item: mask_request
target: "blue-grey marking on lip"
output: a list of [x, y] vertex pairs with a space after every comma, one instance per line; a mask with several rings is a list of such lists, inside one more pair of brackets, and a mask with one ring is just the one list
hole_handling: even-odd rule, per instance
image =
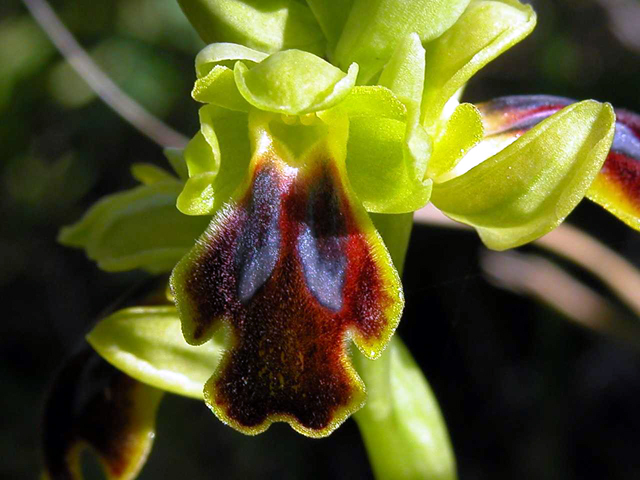
[[236, 249], [236, 264], [238, 271], [238, 297], [242, 303], [247, 303], [270, 277], [278, 260], [281, 240], [279, 228], [281, 201], [276, 178], [272, 168], [264, 168], [256, 174], [250, 200], [246, 213], [246, 219]]
[[343, 304], [343, 290], [345, 279], [346, 259], [345, 250], [347, 232], [337, 193], [329, 175], [325, 172], [322, 178], [313, 184], [309, 196], [305, 220], [299, 233], [298, 242], [298, 250], [307, 286], [313, 295], [321, 305], [333, 311], [339, 311]]

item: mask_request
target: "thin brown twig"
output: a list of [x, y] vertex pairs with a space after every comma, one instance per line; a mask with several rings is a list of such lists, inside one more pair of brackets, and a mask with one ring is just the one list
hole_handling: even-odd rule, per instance
[[164, 123], [150, 113], [118, 87], [94, 62], [61, 21], [46, 0], [23, 0], [24, 4], [55, 46], [72, 67], [98, 96], [114, 111], [144, 135], [162, 147], [183, 147], [187, 142], [187, 138]]

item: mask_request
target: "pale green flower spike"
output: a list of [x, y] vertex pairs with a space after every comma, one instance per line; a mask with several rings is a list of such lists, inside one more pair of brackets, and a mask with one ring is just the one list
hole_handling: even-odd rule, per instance
[[[179, 0], [182, 9], [208, 45], [197, 56], [193, 98], [200, 103], [200, 128], [184, 149], [164, 152], [177, 176], [149, 164], [136, 164], [131, 171], [142, 185], [99, 201], [78, 223], [61, 231], [60, 242], [81, 248], [106, 271], [141, 268], [153, 273], [172, 272], [172, 306], [128, 308], [101, 320], [87, 339], [106, 360], [139, 381], [182, 395], [202, 399], [221, 420], [244, 433], [259, 434], [275, 421], [284, 421], [306, 436], [327, 436], [354, 412], [377, 478], [395, 480], [423, 478], [455, 480], [455, 463], [446, 428], [432, 392], [406, 347], [393, 334], [405, 304], [400, 279], [414, 212], [431, 201], [449, 217], [475, 227], [486, 246], [497, 250], [519, 246], [547, 233], [560, 224], [588, 192], [611, 148], [616, 118], [610, 105], [591, 101], [558, 105], [532, 123], [538, 107], [545, 109], [544, 96], [532, 103], [519, 97], [477, 106], [459, 102], [464, 86], [479, 69], [531, 33], [537, 20], [532, 8], [515, 0]], [[347, 352], [346, 345], [353, 341], [369, 359]], [[619, 139], [617, 149], [629, 153], [628, 145]], [[597, 191], [609, 195], [608, 182]], [[635, 116], [623, 128], [635, 126]]]
[[[184, 152], [190, 177], [178, 201], [179, 210], [188, 215], [204, 215], [213, 213], [226, 201], [246, 170], [249, 148], [249, 132], [244, 123], [251, 108], [283, 114], [282, 121], [292, 138], [304, 138], [304, 132], [313, 130], [313, 125], [327, 124], [340, 117], [339, 111], [348, 116], [347, 167], [352, 185], [368, 212], [399, 213], [417, 210], [429, 201], [432, 181], [425, 176], [431, 141], [419, 122], [424, 72], [424, 50], [414, 33], [398, 46], [393, 62], [384, 72], [389, 89], [379, 86], [353, 87], [359, 70], [355, 64], [345, 73], [318, 57], [307, 52], [290, 50], [274, 54], [259, 61], [260, 53], [235, 45], [210, 45], [198, 57], [195, 70], [200, 75], [193, 92], [194, 99], [211, 104], [200, 111], [201, 131], [194, 138]], [[238, 174], [231, 179], [221, 176], [225, 168]], [[218, 141], [224, 138], [229, 148], [223, 148]], [[227, 134], [216, 133], [224, 128]]]

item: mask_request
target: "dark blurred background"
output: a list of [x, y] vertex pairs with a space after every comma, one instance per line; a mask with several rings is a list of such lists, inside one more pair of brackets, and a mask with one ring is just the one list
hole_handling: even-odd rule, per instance
[[[419, 225], [412, 238], [405, 278], [407, 309], [400, 330], [436, 393], [449, 428], [461, 479], [640, 479], [640, 349], [578, 326], [544, 303], [494, 287], [479, 265], [484, 251], [475, 234]], [[87, 207], [103, 195], [131, 187], [130, 164], [141, 161], [165, 165], [161, 150], [107, 108], [63, 60], [18, 0], [3, 0], [0, 5], [0, 293], [4, 313], [0, 330], [0, 453], [0, 478], [36, 479], [41, 467], [39, 444], [41, 408], [50, 378], [102, 310], [145, 274], [135, 272], [115, 275], [102, 272], [79, 251], [63, 248], [55, 240], [59, 228], [78, 219]], [[640, 112], [640, 2], [632, 0], [533, 0], [539, 19], [534, 34], [482, 71], [470, 84], [463, 99], [476, 102], [507, 94], [543, 93], [602, 100]], [[309, 440], [278, 424], [256, 438], [245, 437], [222, 425], [201, 403], [171, 396], [161, 404], [155, 448], [141, 479], [372, 478], [355, 423], [349, 421], [327, 440]], [[189, 98], [194, 75], [194, 56], [202, 46], [173, 0], [100, 0], [92, 1], [51, 1], [63, 20], [109, 76], [131, 96], [176, 129], [190, 136], [197, 130], [197, 104]], [[640, 267], [640, 235], [586, 200], [568, 219]], [[558, 258], [543, 254], [605, 297], [626, 323], [640, 320], [588, 274]]]

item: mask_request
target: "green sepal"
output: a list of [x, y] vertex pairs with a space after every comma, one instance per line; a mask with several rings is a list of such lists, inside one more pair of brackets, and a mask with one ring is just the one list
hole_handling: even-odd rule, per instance
[[375, 361], [368, 360], [359, 355], [354, 358], [355, 367], [367, 386], [368, 397], [365, 406], [354, 415], [364, 440], [376, 478], [380, 480], [401, 480], [424, 479], [451, 480], [457, 479], [455, 461], [446, 427], [436, 399], [421, 371], [408, 350], [396, 334], [381, 357]]
[[484, 129], [480, 112], [473, 104], [464, 103], [457, 106], [453, 113], [449, 118], [435, 142], [433, 154], [429, 160], [428, 173], [429, 177], [438, 180], [438, 177], [448, 172], [455, 167], [462, 158], [477, 144], [483, 139]]
[[168, 272], [186, 252], [192, 247], [194, 242], [207, 226], [206, 219], [191, 218], [181, 214], [175, 207], [175, 203], [182, 186], [178, 180], [168, 180], [147, 185], [143, 185], [127, 191], [107, 196], [91, 207], [81, 220], [72, 226], [64, 227], [59, 234], [58, 241], [67, 246], [84, 248], [88, 257], [97, 262], [100, 268], [107, 271], [121, 271], [141, 268], [152, 273]]
[[[434, 186], [432, 198], [433, 203], [451, 218], [475, 227], [484, 243], [490, 248], [500, 250], [522, 245], [547, 233], [559, 225], [582, 199], [599, 171], [607, 155], [613, 138], [615, 117], [612, 106], [588, 100], [567, 107], [542, 122], [500, 152], [460, 176]], [[476, 150], [482, 152], [482, 142], [466, 156], [473, 156]]]
[[175, 176], [163, 169], [155, 165], [148, 163], [134, 163], [131, 167], [131, 173], [134, 178], [144, 185], [150, 185], [156, 183], [168, 181], [174, 181], [178, 179]]
[[[414, 209], [420, 208], [428, 202], [431, 190], [431, 180], [425, 178], [426, 169], [431, 153], [431, 141], [427, 133], [420, 124], [421, 99], [423, 94], [425, 73], [425, 51], [417, 34], [413, 33], [407, 36], [399, 43], [390, 60], [383, 70], [379, 80], [380, 84], [389, 88], [406, 106], [407, 112], [404, 153], [406, 167], [413, 184], [413, 190], [419, 193], [415, 198], [423, 204]], [[402, 211], [389, 213], [405, 213]], [[414, 196], [414, 192], [409, 195]]]
[[446, 103], [475, 73], [492, 60], [530, 34], [536, 24], [536, 16], [531, 6], [522, 4], [516, 0], [499, 0], [493, 1], [473, 0], [454, 26], [440, 37], [426, 46], [427, 66], [424, 95], [422, 105], [422, 122], [431, 134], [436, 127]]
[[378, 84], [386, 87], [394, 93], [394, 95], [406, 105], [408, 109], [419, 108], [423, 92], [425, 69], [425, 50], [422, 46], [421, 41], [417, 33], [411, 33], [402, 39], [399, 43], [389, 61], [382, 72], [378, 81]]
[[200, 36], [207, 44], [224, 41], [240, 44], [263, 52], [270, 53], [286, 49], [300, 49], [323, 56], [326, 49], [326, 42], [320, 28], [308, 6], [297, 0], [178, 0], [183, 11]]
[[423, 44], [440, 36], [455, 23], [469, 3], [469, 0], [415, 0], [410, 2], [405, 0], [354, 0], [352, 8], [335, 51], [335, 64], [341, 68], [345, 68], [353, 62], [359, 63], [361, 69], [360, 84], [367, 84], [381, 70], [392, 55], [399, 39], [415, 31]]
[[188, 170], [184, 156], [184, 148], [168, 147], [163, 150], [163, 153], [174, 171], [178, 176], [180, 180], [185, 181], [188, 179]]
[[347, 74], [317, 56], [301, 50], [288, 50], [275, 53], [262, 62], [250, 68], [242, 62], [236, 62], [234, 69], [236, 84], [243, 97], [252, 105], [262, 110], [292, 115], [301, 115], [327, 109], [344, 99], [355, 84], [359, 66], [355, 64], [349, 66]]
[[102, 357], [117, 368], [136, 380], [169, 392], [198, 399], [203, 399], [203, 388], [212, 371], [216, 369], [223, 351], [221, 335], [198, 347], [187, 344], [181, 332], [181, 324], [176, 308], [172, 306], [159, 306], [157, 307], [136, 307], [120, 310], [101, 320], [87, 336], [87, 340]]
[[190, 176], [177, 200], [177, 208], [186, 215], [208, 215], [216, 211], [230, 196], [242, 180], [247, 170], [250, 158], [250, 147], [248, 135], [248, 119], [247, 114], [224, 109], [213, 105], [207, 105], [200, 109], [201, 130], [194, 137], [185, 148], [184, 155]]

